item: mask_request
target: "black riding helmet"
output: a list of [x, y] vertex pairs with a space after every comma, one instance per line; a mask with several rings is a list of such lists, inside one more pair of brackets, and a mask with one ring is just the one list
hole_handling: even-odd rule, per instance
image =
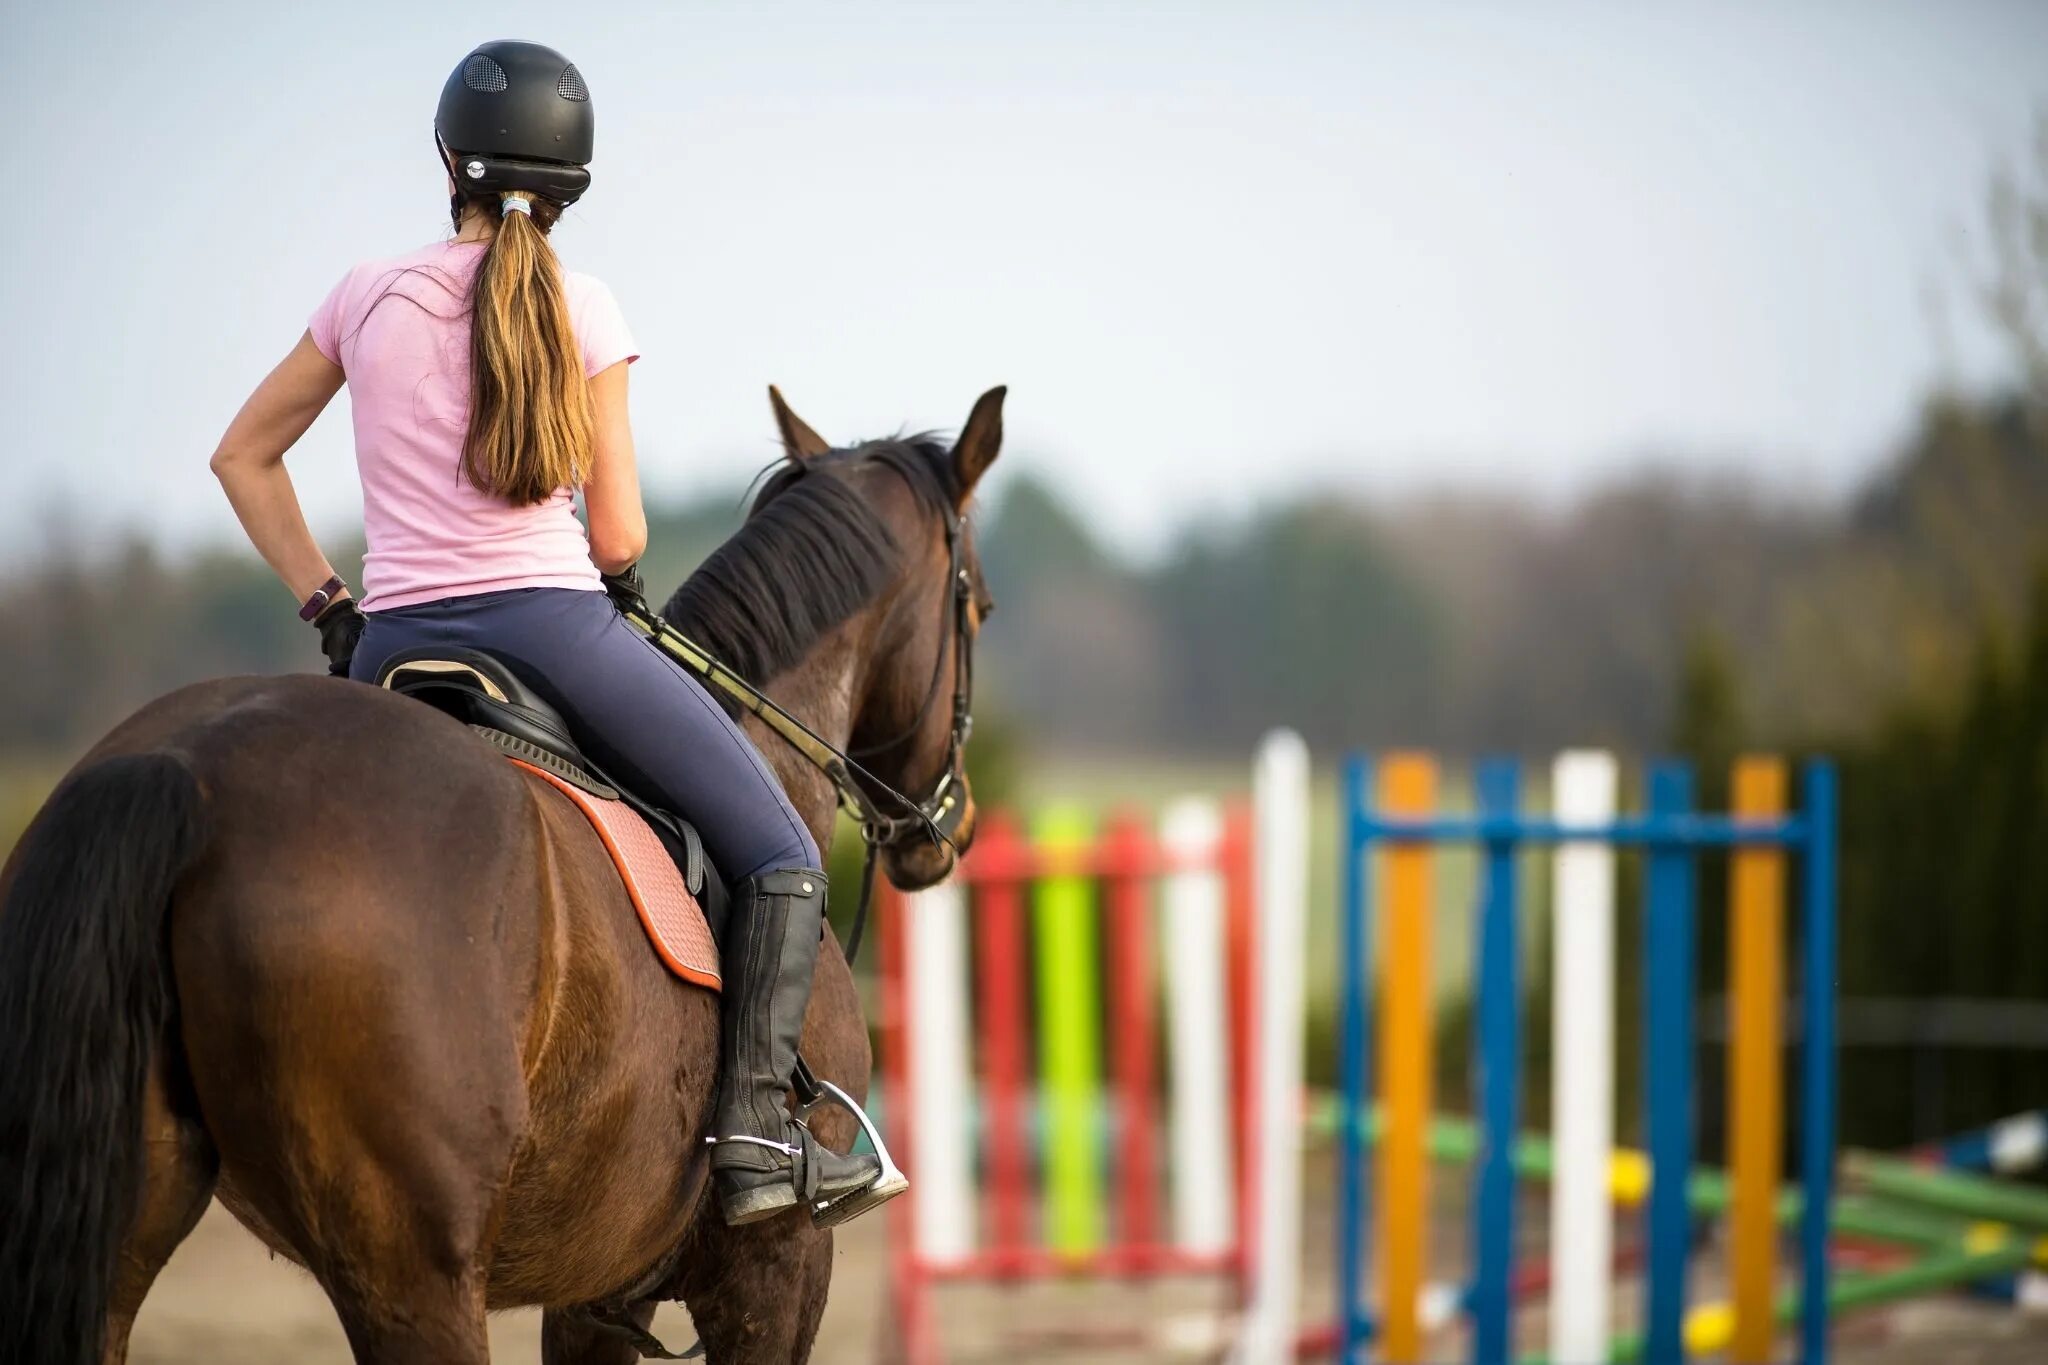
[[588, 187], [594, 136], [594, 118], [588, 90], [577, 69], [558, 51], [536, 43], [500, 39], [480, 45], [461, 62], [444, 85], [435, 120], [436, 139], [462, 192], [524, 190], [564, 206], [574, 203]]

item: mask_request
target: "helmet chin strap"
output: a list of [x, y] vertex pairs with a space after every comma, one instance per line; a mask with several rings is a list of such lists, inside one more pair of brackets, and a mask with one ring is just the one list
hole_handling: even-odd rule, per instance
[[464, 198], [456, 178], [453, 153], [447, 147], [437, 128], [433, 134], [436, 153], [449, 183], [449, 207], [450, 219], [456, 231], [460, 233]]

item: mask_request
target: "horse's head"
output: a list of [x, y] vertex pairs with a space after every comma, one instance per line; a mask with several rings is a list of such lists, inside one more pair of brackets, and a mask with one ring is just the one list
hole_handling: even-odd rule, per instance
[[[949, 842], [932, 839], [929, 827], [871, 785], [867, 789], [885, 815], [906, 817], [883, 847], [883, 867], [892, 882], [907, 890], [942, 880], [974, 837], [975, 811], [963, 760], [971, 724], [972, 648], [982, 622], [992, 606], [965, 514], [975, 489], [1001, 447], [1004, 388], [992, 389], [978, 400], [954, 445], [920, 435], [836, 449], [803, 422], [771, 387], [770, 395], [788, 462], [765, 486], [752, 515], [765, 516], [798, 485], [808, 485], [808, 501], [820, 502], [822, 480], [838, 484], [845, 494], [845, 520], [866, 523], [859, 576], [869, 580], [865, 606], [843, 621], [857, 663], [851, 675], [849, 754], [868, 774], [916, 802]], [[829, 562], [813, 570], [831, 574]]]

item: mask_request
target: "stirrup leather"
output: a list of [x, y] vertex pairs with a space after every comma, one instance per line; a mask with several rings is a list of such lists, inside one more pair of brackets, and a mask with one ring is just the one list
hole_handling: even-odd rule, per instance
[[736, 1134], [727, 1137], [708, 1136], [704, 1139], [706, 1146], [715, 1146], [739, 1143], [758, 1146], [782, 1153], [793, 1158], [799, 1156], [803, 1150], [800, 1146], [745, 1134]]
[[706, 1146], [741, 1144], [756, 1146], [780, 1153], [789, 1158], [791, 1180], [801, 1200], [809, 1206], [816, 1198], [820, 1182], [818, 1155], [826, 1150], [814, 1137], [802, 1118], [792, 1120], [800, 1135], [797, 1143], [787, 1143], [745, 1134], [725, 1136], [706, 1136]]

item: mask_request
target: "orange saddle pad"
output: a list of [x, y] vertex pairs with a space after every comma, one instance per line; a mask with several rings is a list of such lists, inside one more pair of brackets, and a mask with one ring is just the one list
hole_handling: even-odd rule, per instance
[[721, 987], [717, 949], [701, 906], [689, 890], [673, 858], [649, 824], [624, 801], [601, 799], [538, 767], [513, 757], [510, 762], [559, 789], [586, 815], [610, 854], [655, 952], [670, 971], [684, 980], [717, 991]]

